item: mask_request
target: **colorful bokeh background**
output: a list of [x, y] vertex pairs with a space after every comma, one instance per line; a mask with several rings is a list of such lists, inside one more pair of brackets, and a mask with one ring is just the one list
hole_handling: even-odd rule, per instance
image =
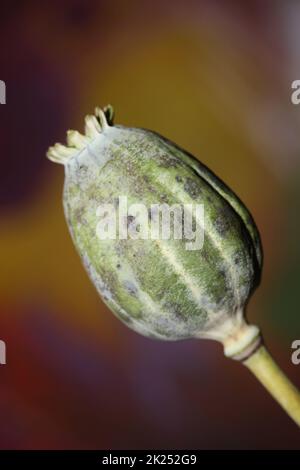
[[248, 319], [262, 328], [266, 342], [282, 367], [296, 384], [300, 387], [300, 367], [291, 363], [291, 342], [300, 338], [300, 248], [300, 107], [291, 103], [291, 81], [300, 78], [300, 2], [290, 0], [232, 1], [126, 0], [102, 1], [65, 0], [61, 1], [2, 2], [0, 18], [0, 77], [7, 85], [7, 104], [0, 107], [1, 170], [0, 175], [0, 338], [7, 344], [7, 364], [0, 366], [0, 449], [133, 449], [137, 448], [240, 449], [300, 449], [300, 431], [243, 366], [223, 357], [221, 345], [210, 341], [157, 342], [142, 337], [126, 328], [105, 307], [88, 278], [73, 247], [64, 219], [61, 200], [64, 168], [46, 161], [45, 153], [49, 145], [64, 140], [67, 128], [83, 129], [83, 117], [98, 105], [113, 104], [116, 110], [116, 122], [131, 126], [150, 128], [168, 137], [200, 158], [230, 185], [250, 208], [261, 231], [265, 255], [263, 283], [248, 306]]

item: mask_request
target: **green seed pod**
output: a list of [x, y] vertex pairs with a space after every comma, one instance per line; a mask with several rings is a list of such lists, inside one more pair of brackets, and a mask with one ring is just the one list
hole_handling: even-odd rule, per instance
[[[103, 111], [96, 107], [95, 116], [87, 116], [84, 136], [75, 131], [67, 131], [68, 148], [58, 144], [48, 150], [48, 158], [65, 165], [64, 209], [70, 232], [87, 271], [102, 298], [113, 312], [131, 328], [144, 335], [165, 340], [176, 340], [194, 337], [207, 337], [223, 341], [229, 332], [244, 325], [243, 312], [247, 301], [260, 279], [262, 256], [258, 231], [249, 212], [233, 192], [205, 166], [189, 154], [168, 140], [151, 131], [113, 125], [113, 109], [109, 105]], [[131, 239], [99, 239], [96, 234], [98, 221], [97, 208], [104, 204], [114, 206], [118, 217], [120, 196], [126, 196], [128, 204], [143, 204], [149, 208], [156, 203], [190, 207], [194, 204], [204, 205], [204, 243], [201, 249], [186, 249], [187, 239]], [[128, 229], [135, 221], [135, 217], [127, 215]], [[252, 328], [250, 336], [257, 337], [257, 330]]]
[[[223, 342], [225, 355], [243, 361], [278, 401], [292, 418], [300, 425], [300, 395], [274, 362], [264, 346], [258, 328], [245, 322], [244, 312], [247, 301], [260, 280], [262, 264], [262, 251], [259, 234], [250, 213], [234, 193], [204, 165], [188, 153], [160, 135], [147, 130], [113, 125], [113, 108], [108, 106], [102, 110], [96, 107], [95, 116], [86, 116], [85, 136], [74, 130], [67, 133], [67, 147], [57, 143], [46, 153], [49, 159], [65, 166], [64, 206], [65, 214], [72, 238], [90, 277], [104, 301], [115, 314], [132, 329], [146, 336], [164, 340], [178, 340], [188, 338], [210, 338]], [[153, 223], [159, 221], [167, 207], [168, 211], [169, 232], [153, 231]], [[191, 242], [192, 235], [203, 235], [196, 241]], [[187, 219], [190, 223], [189, 231], [185, 231]], [[103, 225], [108, 229], [103, 236]]]

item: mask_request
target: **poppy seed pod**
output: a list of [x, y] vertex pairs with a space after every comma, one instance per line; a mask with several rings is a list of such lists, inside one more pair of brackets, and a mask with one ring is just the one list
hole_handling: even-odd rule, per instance
[[[227, 347], [226, 353], [231, 355], [239, 352], [231, 347], [230, 337], [232, 331], [247, 332], [245, 343], [258, 335], [256, 328], [245, 328], [243, 314], [245, 305], [254, 288], [258, 285], [261, 273], [262, 253], [258, 231], [249, 212], [233, 192], [205, 166], [189, 154], [171, 142], [151, 131], [120, 126], [113, 126], [113, 109], [109, 106], [103, 109], [96, 108], [94, 116], [87, 116], [84, 136], [75, 131], [68, 131], [67, 138], [68, 148], [57, 144], [48, 150], [48, 158], [65, 165], [64, 209], [69, 228], [76, 247], [90, 276], [100, 295], [114, 313], [131, 328], [147, 336], [165, 340], [175, 340], [196, 337], [207, 337], [223, 341]], [[196, 204], [203, 205], [203, 244], [199, 250], [187, 250], [185, 237], [178, 239], [124, 238], [118, 237], [102, 239], [96, 236], [98, 222], [97, 209], [102, 205], [115, 207], [118, 221], [120, 217], [120, 196], [132, 204], [143, 204], [149, 208], [155, 204], [182, 207], [191, 207]], [[128, 215], [125, 223], [132, 226], [136, 217]], [[195, 227], [201, 223], [194, 214], [192, 218]]]
[[[246, 361], [262, 344], [258, 327], [246, 323], [244, 312], [248, 299], [260, 281], [262, 265], [262, 250], [258, 230], [248, 210], [234, 193], [202, 163], [173, 143], [152, 131], [113, 125], [113, 108], [108, 106], [102, 110], [96, 107], [95, 115], [85, 117], [85, 136], [74, 130], [67, 133], [67, 146], [57, 144], [49, 148], [47, 155], [50, 160], [63, 164], [65, 168], [64, 203], [65, 216], [76, 248], [91, 279], [105, 303], [127, 326], [146, 336], [163, 340], [177, 340], [189, 338], [211, 338], [222, 342], [227, 356]], [[160, 216], [168, 209], [169, 230], [167, 236], [153, 230], [154, 221], [160, 222]], [[200, 233], [198, 244], [193, 244], [191, 235]], [[190, 231], [185, 230], [186, 221], [190, 221]], [[108, 230], [103, 230], [103, 219]], [[197, 212], [194, 207], [203, 208]]]

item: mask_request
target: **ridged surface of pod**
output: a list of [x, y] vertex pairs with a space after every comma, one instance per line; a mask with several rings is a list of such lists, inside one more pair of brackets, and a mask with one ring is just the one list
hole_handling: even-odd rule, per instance
[[[175, 340], [194, 337], [208, 337], [219, 339], [222, 323], [238, 324], [242, 322], [243, 311], [249, 297], [260, 280], [262, 256], [259, 234], [251, 215], [234, 193], [204, 165], [179, 147], [156, 133], [147, 130], [113, 125], [113, 111], [110, 106], [102, 110], [96, 108], [95, 116], [86, 117], [86, 130], [84, 136], [75, 131], [68, 131], [68, 148], [57, 144], [48, 151], [48, 158], [65, 165], [64, 208], [67, 222], [76, 247], [87, 271], [103, 300], [116, 315], [131, 328], [144, 335], [165, 340]], [[202, 204], [204, 208], [204, 244], [200, 250], [186, 250], [186, 239], [110, 239], [102, 240], [96, 235], [98, 222], [97, 209], [99, 205], [108, 204], [114, 206], [118, 215], [120, 196], [126, 196], [129, 204], [144, 204], [147, 208], [154, 204], [183, 205]], [[127, 227], [134, 223], [134, 217], [128, 216], [126, 221]]]

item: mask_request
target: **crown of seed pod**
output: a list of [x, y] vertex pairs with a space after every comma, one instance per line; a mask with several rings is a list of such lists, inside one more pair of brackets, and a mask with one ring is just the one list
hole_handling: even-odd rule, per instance
[[[156, 133], [147, 130], [113, 125], [113, 108], [108, 106], [102, 110], [96, 107], [95, 116], [87, 116], [85, 120], [85, 136], [76, 131], [67, 131], [67, 147], [57, 143], [46, 153], [49, 159], [65, 166], [64, 206], [66, 218], [73, 240], [88, 273], [102, 298], [113, 312], [130, 327], [143, 335], [165, 340], [176, 340], [194, 337], [205, 337], [223, 341], [226, 355], [238, 356], [242, 350], [258, 341], [259, 332], [256, 327], [247, 325], [244, 319], [244, 307], [261, 277], [262, 253], [259, 235], [251, 215], [234, 193], [204, 165], [179, 147]], [[152, 239], [121, 237], [101, 239], [96, 235], [99, 221], [99, 206], [114, 207], [120, 219], [119, 196], [126, 197], [129, 204], [143, 204], [147, 207], [157, 204], [189, 208], [194, 204], [204, 205], [204, 217], [202, 225], [204, 240], [202, 248], [197, 250], [186, 250], [186, 238]], [[122, 221], [130, 229], [136, 223], [135, 216], [129, 215]], [[195, 226], [201, 223], [194, 214], [190, 214]]]

